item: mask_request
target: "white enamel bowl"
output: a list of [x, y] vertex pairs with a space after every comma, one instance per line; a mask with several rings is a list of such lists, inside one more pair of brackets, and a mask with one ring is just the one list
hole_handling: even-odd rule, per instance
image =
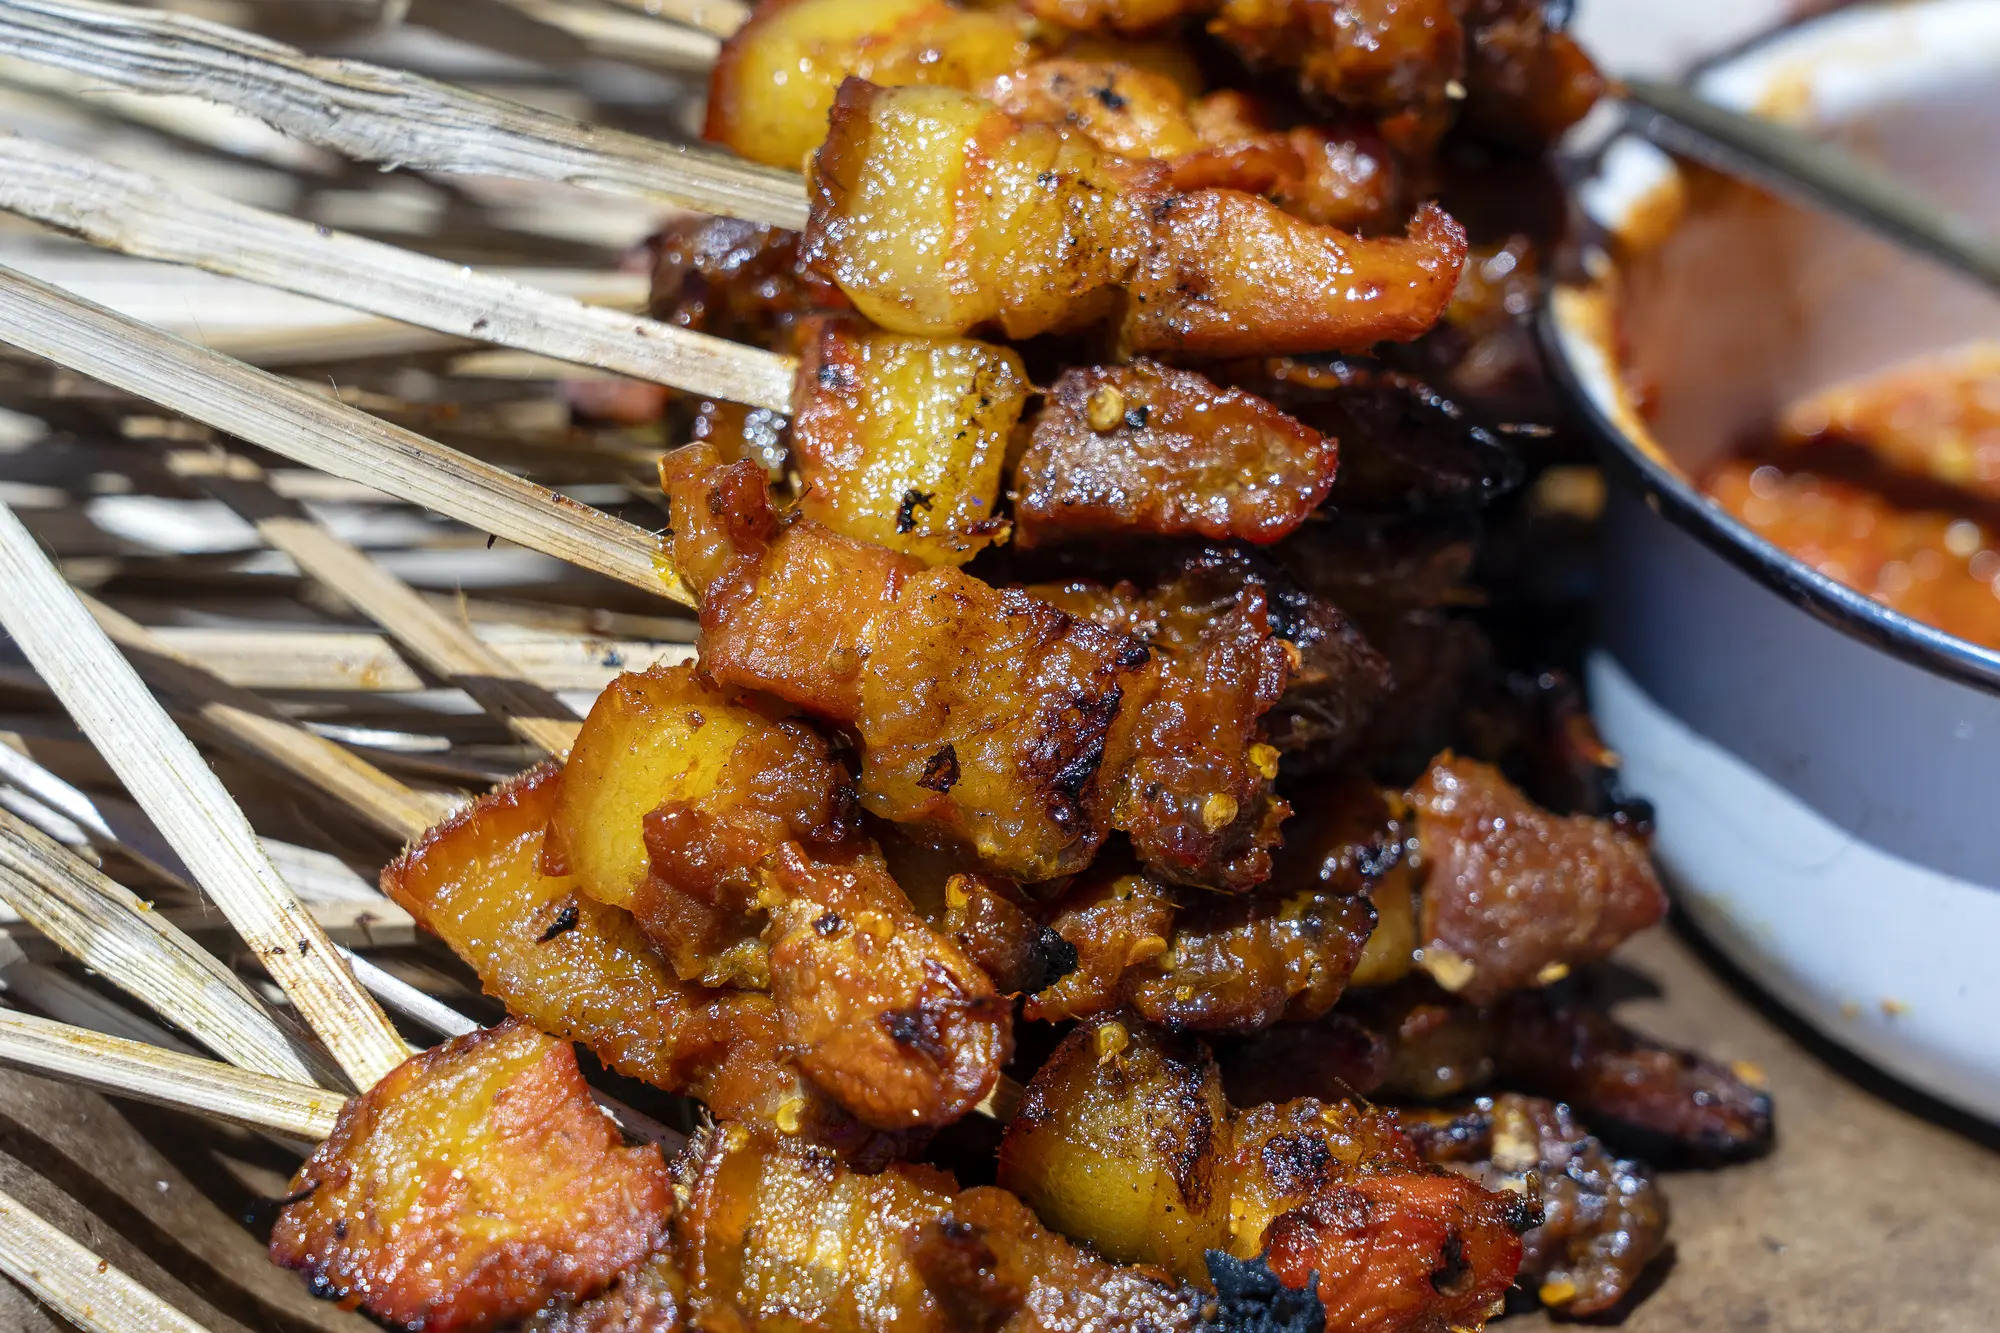
[[[1577, 198], [1625, 259], [1591, 264], [1594, 281], [1555, 290], [1544, 329], [1555, 367], [1599, 437], [1615, 483], [1607, 511], [1602, 635], [1589, 672], [1595, 710], [1633, 788], [1657, 806], [1659, 856], [1690, 918], [1730, 959], [1823, 1033], [1914, 1086], [1976, 1114], [2000, 1116], [2000, 656], [1900, 616], [1792, 559], [1706, 502], [1686, 479], [1773, 420], [1783, 405], [1816, 388], [1981, 338], [2000, 340], [2000, 299], [1839, 222], [1773, 203], [1730, 209], [1689, 207], [1688, 180], [1647, 144], [1621, 137], [1601, 153]], [[1987, 0], [1938, 1], [1845, 10], [1766, 39], [1709, 67], [1695, 82], [1710, 99], [1811, 124], [1970, 217], [2000, 226], [2000, 5]], [[1627, 389], [1645, 385], [1643, 414]]]

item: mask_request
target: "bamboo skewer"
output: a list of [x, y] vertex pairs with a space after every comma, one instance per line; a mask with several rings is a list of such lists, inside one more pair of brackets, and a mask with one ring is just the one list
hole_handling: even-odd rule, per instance
[[268, 543], [292, 558], [304, 572], [369, 617], [429, 669], [465, 691], [520, 738], [558, 758], [569, 753], [581, 724], [572, 711], [469, 630], [453, 622], [367, 555], [311, 519], [301, 506], [272, 494], [255, 464], [236, 456], [182, 454], [178, 463], [184, 473], [201, 461], [214, 464], [199, 478], [208, 490], [253, 524]]
[[0, 811], [0, 897], [60, 947], [231, 1062], [254, 1072], [311, 1082], [314, 1073], [266, 1009], [241, 980], [131, 892], [13, 816]]
[[332, 943], [279, 877], [244, 817], [208, 766], [170, 720], [11, 512], [0, 505], [0, 585], [8, 589], [0, 620], [97, 749], [150, 816], [356, 1085], [366, 1088], [404, 1058], [403, 1043], [381, 1011], [333, 953]]
[[678, 22], [724, 38], [733, 35], [749, 18], [750, 6], [737, 0], [605, 0], [605, 2]]
[[699, 71], [712, 65], [719, 55], [721, 42], [715, 33], [643, 15], [642, 7], [637, 13], [611, 12], [565, 0], [502, 0], [508, 7], [541, 24], [559, 30], [581, 41], [591, 51], [683, 72]]
[[195, 267], [335, 303], [457, 337], [475, 339], [670, 385], [690, 392], [790, 413], [795, 359], [622, 312], [600, 309], [514, 281], [241, 204], [10, 134], [0, 136], [0, 207], [77, 234], [94, 244], [136, 256]]
[[659, 199], [700, 211], [802, 230], [808, 213], [800, 178], [711, 151], [680, 147], [606, 129], [408, 74], [350, 61], [317, 60], [281, 44], [188, 17], [82, 0], [0, 0], [0, 26], [9, 55], [57, 66], [132, 92], [201, 96], [246, 111], [293, 136], [360, 160], [444, 173], [478, 173], [562, 182], [610, 192]]
[[437, 512], [557, 558], [688, 604], [694, 600], [667, 563], [657, 536], [415, 434], [122, 316], [0, 266], [0, 340], [145, 398], [279, 454]]
[[0, 1269], [79, 1328], [94, 1333], [208, 1333], [200, 1325], [6, 1193], [0, 1191]]
[[332, 741], [319, 736], [284, 717], [256, 695], [226, 683], [162, 642], [148, 630], [111, 608], [85, 597], [89, 612], [148, 679], [194, 717], [235, 746], [330, 794], [370, 823], [403, 840], [415, 837], [446, 813], [443, 804], [411, 788]]
[[185, 1055], [0, 1008], [0, 1064], [110, 1093], [202, 1115], [249, 1128], [316, 1142], [328, 1135], [347, 1096], [297, 1081], [242, 1070], [209, 1059]]

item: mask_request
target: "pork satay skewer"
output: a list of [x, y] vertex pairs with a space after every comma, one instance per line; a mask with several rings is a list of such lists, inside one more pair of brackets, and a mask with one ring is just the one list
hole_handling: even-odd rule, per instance
[[335, 955], [332, 942], [279, 876], [238, 807], [190, 742], [181, 734], [11, 511], [0, 507], [0, 577], [10, 589], [0, 619], [17, 644], [279, 984], [347, 1075], [364, 1087], [403, 1060], [407, 1048], [381, 1011]]
[[806, 221], [806, 202], [797, 177], [714, 152], [666, 144], [361, 62], [313, 58], [282, 44], [183, 15], [82, 0], [5, 0], [0, 5], [0, 30], [10, 55], [71, 70], [105, 85], [142, 93], [196, 95], [247, 111], [288, 134], [357, 159], [426, 171], [484, 174], [559, 182], [797, 229]]

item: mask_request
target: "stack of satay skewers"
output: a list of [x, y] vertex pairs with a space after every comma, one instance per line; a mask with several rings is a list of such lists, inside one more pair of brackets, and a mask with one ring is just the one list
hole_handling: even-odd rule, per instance
[[[199, 987], [211, 1047], [258, 1078], [8, 1019], [5, 1059], [291, 1134], [324, 1134], [277, 1218], [271, 1253], [327, 1296], [407, 1329], [1323, 1329], [1384, 1333], [1481, 1327], [1516, 1289], [1578, 1314], [1616, 1307], [1665, 1242], [1665, 1209], [1645, 1165], [1615, 1156], [1593, 1130], [1712, 1160], [1758, 1151], [1770, 1137], [1769, 1101], [1720, 1066], [1640, 1040], [1579, 1000], [1569, 979], [1664, 913], [1645, 822], [1559, 681], [1510, 686], [1461, 618], [1478, 511], [1519, 479], [1511, 436], [1412, 373], [1476, 383], [1516, 321], [1528, 244], [1505, 235], [1479, 251], [1433, 196], [1539, 178], [1538, 154], [1594, 100], [1596, 73], [1537, 5], [1496, 0], [980, 5], [807, 0], [762, 5], [720, 49], [707, 134], [749, 162], [643, 142], [385, 71], [315, 60], [229, 30], [106, 5], [4, 0], [0, 28], [18, 53], [139, 91], [201, 93], [364, 159], [561, 179], [732, 213], [674, 224], [658, 240], [653, 319], [627, 318], [13, 140], [0, 204], [131, 252], [214, 269], [662, 385], [580, 396], [589, 411], [664, 419], [686, 443], [660, 460], [667, 529], [649, 535], [402, 430], [14, 275], [0, 273], [0, 338], [240, 438], [699, 608], [696, 660], [619, 677], [578, 726], [356, 551], [240, 492], [254, 466], [227, 458], [206, 473], [219, 495], [551, 759], [438, 822], [409, 789], [187, 668], [155, 684], [250, 748], [414, 840], [381, 877], [385, 893], [455, 952], [514, 1017], [404, 1061], [407, 1050], [100, 627], [137, 652], [145, 632], [73, 597], [14, 522], [0, 527], [13, 598], [0, 618], [360, 1092], [330, 1124], [312, 1060], [226, 972]], [[51, 933], [81, 955], [115, 937], [202, 971], [196, 948], [13, 824], [9, 870], [92, 923]], [[594, 1106], [570, 1042], [616, 1072], [701, 1103], [687, 1143]]]

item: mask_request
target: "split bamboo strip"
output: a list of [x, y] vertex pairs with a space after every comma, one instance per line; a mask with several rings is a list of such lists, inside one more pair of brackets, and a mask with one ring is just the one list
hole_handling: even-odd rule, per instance
[[0, 266], [0, 340], [165, 406], [254, 444], [576, 565], [687, 603], [694, 599], [669, 566], [657, 536], [415, 434], [105, 309]]
[[294, 1081], [246, 1071], [205, 1058], [189, 1056], [0, 1008], [0, 1064], [112, 1094], [199, 1114], [245, 1127], [317, 1142], [328, 1136], [346, 1095]]
[[568, 0], [502, 0], [508, 7], [535, 21], [574, 37], [594, 53], [687, 73], [701, 71], [712, 65], [719, 55], [721, 43], [717, 34], [633, 13], [608, 12]]
[[445, 804], [411, 788], [338, 745], [285, 718], [258, 696], [225, 682], [164, 643], [138, 623], [87, 596], [82, 599], [100, 626], [123, 648], [143, 676], [181, 708], [238, 749], [270, 763], [331, 796], [370, 823], [405, 841], [418, 835], [447, 812]]
[[68, 954], [110, 981], [232, 1063], [259, 1073], [311, 1082], [313, 1071], [266, 1009], [237, 976], [130, 891], [12, 815], [0, 811], [0, 897]]
[[589, 125], [512, 102], [359, 62], [312, 58], [282, 44], [185, 16], [82, 0], [0, 0], [0, 42], [11, 56], [70, 70], [116, 87], [143, 93], [196, 95], [244, 110], [295, 137], [364, 161], [446, 173], [475, 173], [561, 182], [610, 192], [659, 199], [699, 211], [801, 230], [808, 214], [799, 176], [745, 162], [715, 151], [682, 147]]
[[241, 812], [190, 742], [180, 733], [13, 514], [0, 505], [0, 585], [8, 588], [0, 619], [28, 659], [270, 972], [291, 997], [300, 1014], [357, 1086], [366, 1088], [404, 1058], [403, 1042], [372, 999], [340, 961], [324, 932], [282, 881]]
[[0, 1270], [78, 1327], [92, 1333], [207, 1333], [201, 1326], [6, 1193], [0, 1191]]
[[235, 455], [181, 455], [180, 470], [188, 473], [198, 462], [210, 464], [197, 477], [207, 490], [253, 524], [268, 544], [292, 558], [304, 573], [365, 614], [427, 668], [464, 691], [518, 737], [556, 757], [566, 756], [582, 723], [571, 710], [471, 632], [438, 611], [412, 589], [363, 552], [314, 521], [301, 506], [272, 494], [256, 464]]
[[10, 134], [0, 135], [0, 207], [77, 234], [94, 244], [131, 255], [194, 267], [335, 303], [445, 334], [476, 339], [676, 387], [697, 394], [790, 413], [795, 359], [619, 311], [601, 309], [515, 281], [229, 201], [214, 195]]
[[604, 0], [606, 2], [678, 22], [727, 39], [743, 26], [750, 14], [750, 6], [738, 0]]

